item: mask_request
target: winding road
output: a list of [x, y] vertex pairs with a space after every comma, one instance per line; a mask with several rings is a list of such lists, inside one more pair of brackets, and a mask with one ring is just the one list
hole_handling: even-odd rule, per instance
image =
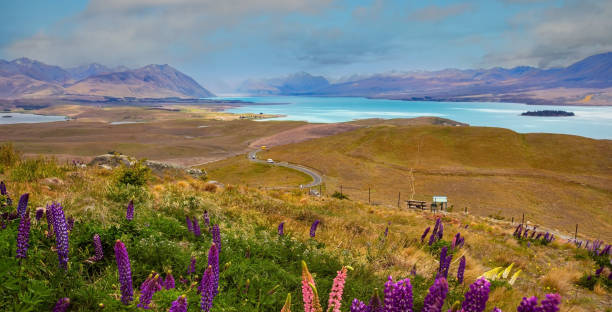
[[310, 176], [314, 180], [309, 183], [301, 186], [307, 188], [313, 187], [318, 185], [322, 183], [323, 179], [319, 174], [308, 168], [300, 165], [292, 164], [285, 162], [280, 162], [268, 163], [267, 161], [263, 160], [257, 158], [257, 153], [261, 150], [254, 150], [247, 154], [249, 161], [259, 163], [278, 166], [284, 167], [299, 171]]

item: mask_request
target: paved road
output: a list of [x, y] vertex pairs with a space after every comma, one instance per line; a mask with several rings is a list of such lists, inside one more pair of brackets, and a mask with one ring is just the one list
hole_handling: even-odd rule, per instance
[[304, 188], [314, 187], [322, 183], [322, 177], [317, 173], [310, 169], [303, 166], [288, 163], [284, 162], [275, 162], [270, 164], [263, 160], [257, 158], [257, 153], [261, 150], [256, 150], [249, 152], [247, 156], [250, 161], [253, 162], [272, 165], [285, 167], [299, 171], [310, 176], [313, 180], [312, 182], [307, 184], [303, 185]]

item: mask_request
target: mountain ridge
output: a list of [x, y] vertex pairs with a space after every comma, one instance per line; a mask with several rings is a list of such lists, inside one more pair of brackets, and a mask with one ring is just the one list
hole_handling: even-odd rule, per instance
[[178, 97], [183, 98], [197, 98], [215, 96], [211, 92], [203, 87], [192, 78], [167, 64], [161, 65], [152, 64], [133, 69], [122, 66], [112, 68], [96, 63], [92, 63], [66, 69], [27, 58], [19, 58], [12, 61], [0, 60], [0, 98], [41, 98], [48, 97], [95, 96], [148, 98]]

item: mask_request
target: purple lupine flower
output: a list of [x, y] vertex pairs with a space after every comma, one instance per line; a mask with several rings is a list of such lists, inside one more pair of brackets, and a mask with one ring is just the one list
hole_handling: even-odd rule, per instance
[[16, 258], [27, 258], [27, 250], [29, 246], [30, 226], [31, 223], [29, 214], [26, 210], [26, 213], [21, 216], [18, 230], [17, 243], [17, 247]]
[[317, 228], [320, 222], [320, 220], [316, 219], [312, 224], [310, 230], [310, 237], [313, 238], [315, 237]]
[[417, 274], [416, 262], [411, 269], [410, 273], [412, 276], [416, 276]]
[[530, 229], [526, 228], [523, 234], [523, 238], [527, 238], [529, 231], [529, 230]]
[[47, 203], [46, 210], [46, 217], [48, 230], [47, 231], [47, 237], [51, 237], [52, 234], [53, 236], [53, 231], [54, 218], [53, 220], [54, 212], [53, 214], [54, 205], [48, 205]]
[[278, 235], [280, 236], [284, 236], [284, 226], [285, 222], [284, 221], [282, 222], [278, 225]]
[[534, 231], [531, 232], [530, 239], [533, 239], [535, 234], [536, 234], [535, 228]]
[[599, 254], [601, 257], [601, 255], [605, 255], [609, 254], [611, 249], [611, 245], [609, 244], [603, 249], [602, 250]]
[[440, 224], [437, 234], [437, 240], [441, 240], [443, 237], [443, 224], [441, 221]]
[[209, 214], [207, 210], [206, 209], [203, 215], [203, 217], [206, 227], [209, 228], [210, 228], [210, 219]]
[[350, 308], [350, 312], [370, 312], [370, 310], [368, 306], [364, 303], [361, 301], [357, 299], [354, 299]]
[[175, 281], [173, 276], [170, 271], [166, 274], [166, 276], [163, 285], [166, 290], [175, 288]]
[[379, 297], [377, 292], [375, 292], [373, 296], [371, 298], [369, 304], [369, 311], [372, 312], [384, 312], [384, 308]]
[[218, 294], [219, 274], [219, 252], [217, 248], [215, 243], [213, 243], [210, 248], [209, 250], [208, 257], [208, 266], [212, 268], [213, 276], [213, 282], [212, 286], [213, 292], [213, 297], [217, 295]]
[[22, 194], [19, 200], [17, 210], [18, 214], [20, 217], [24, 215], [26, 211], [28, 203], [29, 197], [29, 193], [25, 193], [23, 194]]
[[189, 264], [187, 274], [190, 275], [194, 273], [195, 273], [196, 259], [194, 256], [192, 256], [190, 262], [190, 266]]
[[36, 213], [35, 217], [36, 221], [38, 221], [43, 217], [44, 213], [44, 212], [43, 208], [38, 208], [36, 209]]
[[451, 249], [454, 249], [459, 241], [460, 239], [460, 233], [457, 233], [453, 238], [451, 244]]
[[52, 311], [55, 312], [65, 312], [69, 306], [70, 304], [70, 299], [65, 297], [58, 300]]
[[436, 223], [430, 237], [428, 244], [431, 246], [436, 240], [438, 236], [437, 232], [438, 232], [441, 222], [439, 217], [436, 221]]
[[126, 247], [122, 241], [117, 240], [114, 248], [119, 275], [120, 288], [121, 292], [121, 299], [122, 303], [126, 305], [133, 300], [133, 290], [132, 281], [131, 266], [128, 253]]
[[388, 280], [385, 284], [384, 295], [384, 312], [412, 312], [413, 304], [412, 286], [409, 278], [404, 279], [397, 282], [393, 282], [392, 276], [388, 276]]
[[445, 264], [444, 271], [443, 273], [445, 278], [448, 278], [448, 273], [452, 259], [452, 254], [449, 254], [446, 258]]
[[218, 224], [214, 224], [212, 228], [212, 235], [213, 243], [216, 245], [219, 252], [220, 253], [222, 249], [220, 231], [220, 229]]
[[517, 312], [537, 312], [539, 311], [538, 306], [538, 298], [534, 296], [533, 296], [529, 298], [523, 297], [523, 298], [521, 302], [517, 308]]
[[462, 312], [484, 312], [489, 297], [490, 287], [490, 282], [485, 278], [481, 278], [477, 280], [477, 281], [470, 285], [470, 290], [466, 291], [465, 298], [462, 305]]
[[595, 271], [595, 275], [598, 276], [600, 275], [604, 268], [603, 264], [600, 268]]
[[421, 243], [423, 243], [425, 238], [430, 230], [430, 227], [427, 227], [424, 231], [421, 237]]
[[444, 278], [437, 278], [434, 283], [429, 289], [427, 296], [425, 298], [423, 307], [421, 312], [441, 312], [444, 301], [448, 292], [448, 281]]
[[74, 219], [71, 215], [70, 217], [68, 217], [66, 221], [67, 221], [67, 227], [68, 231], [72, 231], [72, 230], [74, 226]]
[[134, 217], [134, 207], [133, 200], [130, 200], [127, 206], [126, 211], [126, 218], [128, 221], [132, 221]]
[[4, 181], [0, 181], [0, 195], [6, 196], [8, 193], [7, 194], [7, 189]]
[[183, 294], [176, 299], [178, 300], [173, 301], [172, 304], [171, 309], [170, 307], [169, 312], [187, 312], [188, 305], [186, 297], [187, 296]]
[[99, 261], [103, 259], [103, 249], [101, 241], [99, 234], [94, 234], [93, 238], [93, 242], [95, 251], [94, 261]]
[[201, 309], [206, 312], [209, 312], [212, 308], [214, 296], [213, 284], [214, 274], [211, 266], [208, 266], [204, 273], [202, 277], [201, 284], [202, 291], [201, 292]]
[[444, 276], [444, 272], [446, 267], [447, 257], [447, 248], [445, 245], [441, 250], [440, 255], [438, 272], [436, 277], [444, 277], [446, 278], [448, 276]]
[[391, 223], [392, 222], [388, 222], [388, 224], [386, 228], [384, 233], [384, 237], [387, 237], [389, 232], [389, 227]]
[[502, 312], [502, 310], [496, 307], [495, 306], [491, 312]]
[[59, 263], [61, 268], [67, 269], [69, 246], [68, 228], [67, 226], [63, 208], [59, 203], [52, 203], [53, 220], [54, 222], [53, 226], [55, 233], [56, 241], [56, 245]]
[[197, 238], [201, 236], [201, 230], [198, 219], [194, 217], [193, 220], [192, 225], [193, 223], [193, 232]]
[[546, 312], [555, 312], [559, 311], [559, 306], [561, 303], [561, 296], [558, 294], [546, 294], [546, 299], [541, 300], [541, 310], [539, 311]]
[[460, 261], [457, 273], [457, 279], [459, 284], [461, 284], [463, 283], [466, 260], [465, 256], [462, 256], [460, 260]]
[[149, 309], [149, 305], [155, 292], [159, 291], [163, 288], [160, 282], [160, 278], [157, 273], [153, 278], [148, 279], [148, 281], [145, 281], [141, 287], [141, 294], [139, 298], [139, 302], [136, 307], [140, 307], [144, 309]]
[[190, 217], [188, 216], [186, 216], [186, 221], [187, 227], [190, 232], [193, 232], [194, 231], [192, 221]]

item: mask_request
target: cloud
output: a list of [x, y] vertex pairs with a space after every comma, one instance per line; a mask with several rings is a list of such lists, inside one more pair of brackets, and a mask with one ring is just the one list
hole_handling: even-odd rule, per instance
[[534, 11], [529, 14], [522, 13], [510, 21], [512, 29], [504, 35], [506, 40], [509, 44], [504, 46], [504, 51], [495, 51], [488, 54], [483, 62], [490, 64], [511, 66], [520, 65], [531, 65], [543, 67], [565, 66], [581, 59], [597, 53], [612, 51], [612, 10], [612, 2], [608, 1], [586, 0], [573, 0], [567, 2], [564, 6], [544, 9], [543, 11]]
[[411, 18], [421, 21], [433, 22], [437, 22], [443, 20], [447, 18], [452, 17], [463, 14], [472, 9], [472, 5], [468, 3], [462, 3], [458, 4], [444, 6], [432, 5], [428, 6], [416, 11], [411, 14]]
[[241, 28], [249, 34], [251, 24], [258, 24], [257, 18], [271, 18], [275, 15], [302, 14], [315, 14], [330, 4], [333, 0], [259, 0], [255, 1], [235, 0], [134, 0], [130, 1], [116, 0], [92, 0], [84, 11], [30, 37], [17, 40], [4, 47], [4, 54], [10, 57], [18, 57], [25, 56], [60, 65], [78, 65], [93, 61], [108, 64], [128, 64], [165, 63], [180, 60], [221, 50], [232, 44], [243, 44], [241, 35], [228, 40], [221, 36]]

